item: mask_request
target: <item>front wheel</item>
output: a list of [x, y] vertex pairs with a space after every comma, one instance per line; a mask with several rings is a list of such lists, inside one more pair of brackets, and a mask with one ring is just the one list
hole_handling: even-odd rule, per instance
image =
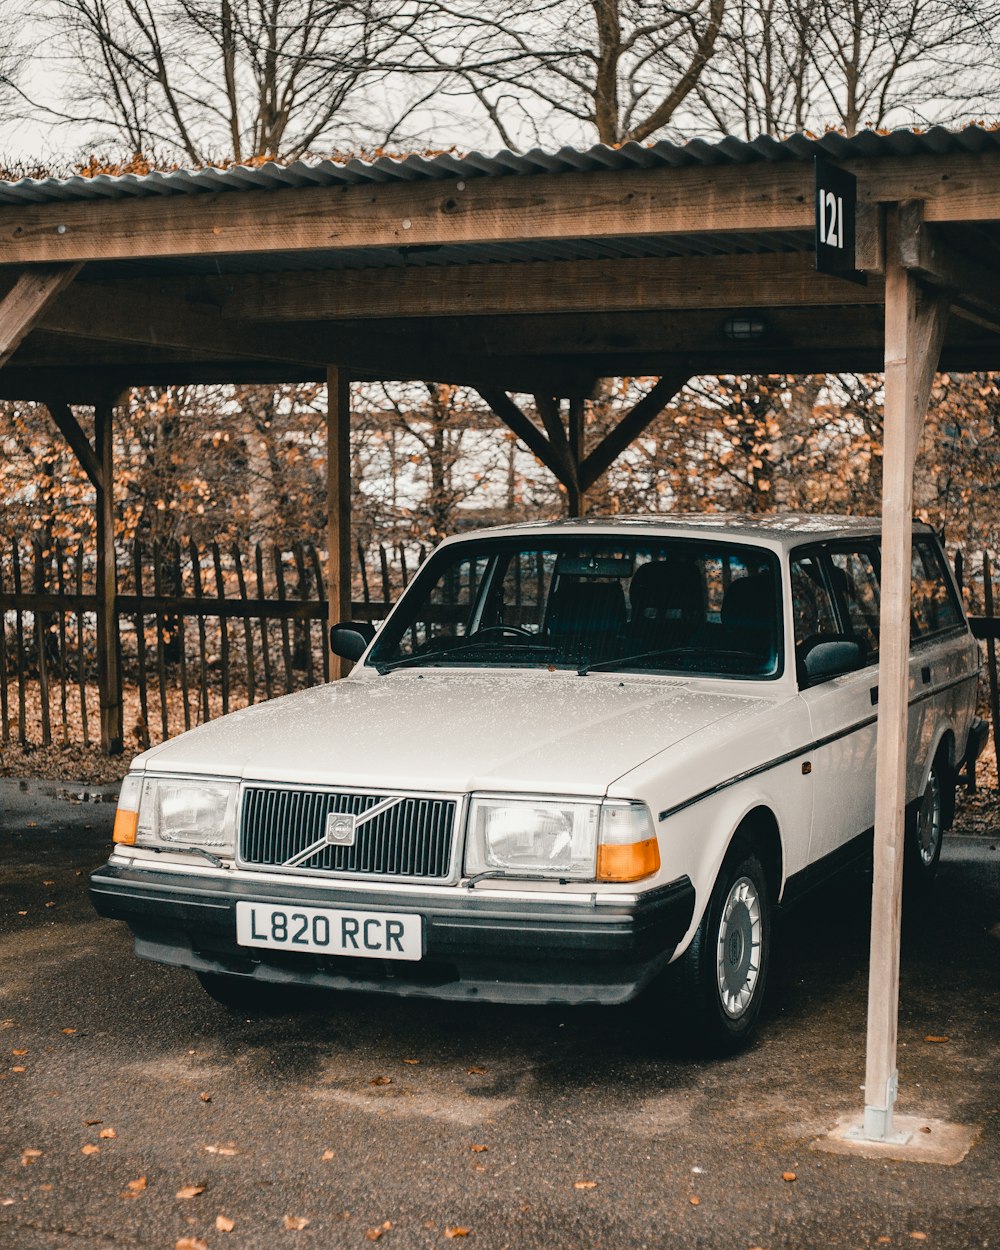
[[680, 961], [680, 974], [694, 1040], [700, 1049], [717, 1054], [735, 1053], [748, 1043], [754, 1031], [762, 1005], [770, 954], [771, 932], [771, 909], [769, 889], [759, 858], [746, 844], [736, 843], [727, 856], [694, 939]]

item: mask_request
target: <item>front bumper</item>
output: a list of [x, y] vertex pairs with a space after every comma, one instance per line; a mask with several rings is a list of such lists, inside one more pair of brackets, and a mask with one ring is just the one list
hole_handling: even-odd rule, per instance
[[[137, 955], [158, 962], [268, 982], [450, 999], [516, 1003], [620, 1003], [634, 997], [668, 962], [693, 919], [694, 889], [687, 877], [620, 902], [608, 895], [558, 903], [488, 896], [457, 886], [450, 897], [439, 894], [417, 899], [412, 892], [346, 890], [330, 885], [259, 882], [214, 875], [146, 870], [109, 863], [91, 875], [91, 897], [99, 915], [128, 922], [133, 933]], [[279, 952], [236, 944], [236, 902], [241, 901], [421, 914], [425, 947], [420, 962]]]

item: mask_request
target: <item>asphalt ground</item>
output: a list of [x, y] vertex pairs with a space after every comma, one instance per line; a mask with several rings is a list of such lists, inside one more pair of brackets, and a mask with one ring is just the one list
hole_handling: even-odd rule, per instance
[[862, 1109], [869, 881], [862, 873], [782, 921], [760, 1041], [746, 1054], [724, 1062], [691, 1058], [671, 1027], [669, 1003], [586, 1010], [459, 1006], [345, 994], [311, 1002], [295, 1015], [248, 1021], [213, 1004], [189, 973], [137, 961], [125, 926], [96, 918], [86, 897], [87, 875], [107, 854], [114, 807], [49, 797], [53, 784], [1, 782], [0, 795], [0, 1245], [15, 1250], [140, 1247], [173, 1250], [180, 1239], [215, 1250], [446, 1246], [540, 1250], [700, 1247], [721, 1250], [875, 1246], [1000, 1247], [1000, 1140], [997, 993], [1000, 982], [1000, 849], [987, 837], [950, 837], [933, 903], [906, 918], [900, 1026], [900, 1112], [974, 1124], [980, 1137], [962, 1164], [952, 1167], [831, 1156], [810, 1148], [841, 1114]]

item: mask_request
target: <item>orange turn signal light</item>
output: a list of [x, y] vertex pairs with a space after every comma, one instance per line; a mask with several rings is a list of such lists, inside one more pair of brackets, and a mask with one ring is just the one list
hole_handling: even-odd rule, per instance
[[126, 810], [119, 808], [116, 812], [113, 833], [113, 843], [132, 846], [136, 843], [138, 819], [138, 812]]
[[639, 842], [624, 844], [603, 844], [598, 847], [597, 868], [597, 880], [609, 882], [626, 882], [638, 880], [657, 872], [661, 863], [658, 843], [655, 837]]

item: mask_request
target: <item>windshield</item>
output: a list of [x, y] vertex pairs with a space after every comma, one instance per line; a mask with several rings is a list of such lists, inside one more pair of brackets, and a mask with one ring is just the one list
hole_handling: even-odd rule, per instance
[[768, 678], [780, 675], [782, 660], [778, 566], [776, 555], [763, 549], [711, 539], [632, 539], [615, 536], [547, 536], [516, 539], [483, 537], [441, 549], [430, 558], [376, 641], [367, 662], [384, 672], [402, 666], [551, 667], [580, 670], [650, 671], [715, 677]]

